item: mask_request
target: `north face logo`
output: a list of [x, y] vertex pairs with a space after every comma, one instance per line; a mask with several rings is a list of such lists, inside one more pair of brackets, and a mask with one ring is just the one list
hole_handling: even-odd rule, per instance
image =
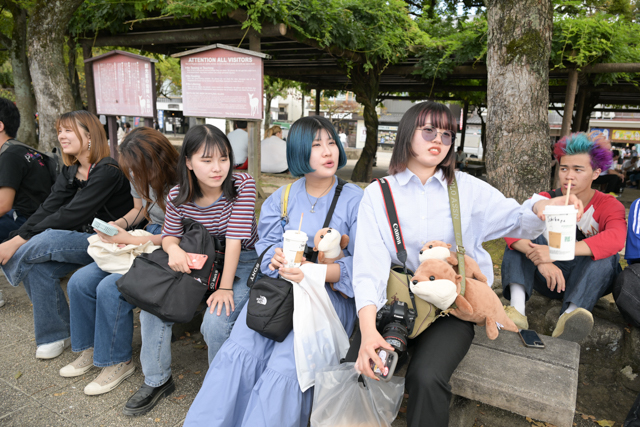
[[267, 298], [264, 296], [259, 296], [256, 300], [258, 304], [265, 305], [267, 304]]

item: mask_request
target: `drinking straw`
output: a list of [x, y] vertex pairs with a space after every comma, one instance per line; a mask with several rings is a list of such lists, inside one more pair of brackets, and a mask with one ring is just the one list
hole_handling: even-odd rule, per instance
[[569, 202], [569, 198], [571, 186], [571, 180], [569, 180], [568, 184], [568, 188], [566, 196], [565, 205], [566, 206], [567, 206]]
[[304, 213], [301, 213], [301, 217], [299, 226], [298, 233], [302, 232], [301, 231], [301, 227]]

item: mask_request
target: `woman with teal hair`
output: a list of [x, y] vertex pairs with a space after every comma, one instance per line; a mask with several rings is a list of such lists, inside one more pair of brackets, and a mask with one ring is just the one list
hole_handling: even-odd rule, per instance
[[[212, 362], [202, 387], [191, 407], [184, 426], [251, 426], [307, 426], [313, 400], [313, 387], [302, 393], [297, 377], [293, 343], [294, 339], [293, 330], [282, 343], [271, 340], [250, 329], [246, 323], [247, 305], [238, 317], [232, 333]], [[288, 224], [281, 221], [281, 204], [283, 187], [275, 191], [262, 205], [258, 229], [259, 239], [256, 249], [260, 254], [268, 248], [261, 265], [261, 273], [273, 277], [281, 276], [299, 283], [305, 277], [300, 268], [286, 268], [282, 250], [282, 238], [285, 231], [299, 229], [299, 218], [304, 214], [301, 228], [309, 237], [308, 246], [313, 248], [313, 239], [317, 231], [322, 228], [339, 183], [335, 172], [346, 164], [346, 155], [334, 128], [326, 118], [313, 116], [301, 118], [291, 126], [287, 143], [287, 159], [290, 172], [300, 179], [292, 184], [287, 203]], [[333, 287], [326, 284], [325, 289], [347, 333], [352, 334], [356, 316], [352, 285], [353, 254], [358, 210], [363, 191], [355, 184], [344, 184], [329, 226], [351, 238], [344, 257], [327, 267], [326, 279]]]

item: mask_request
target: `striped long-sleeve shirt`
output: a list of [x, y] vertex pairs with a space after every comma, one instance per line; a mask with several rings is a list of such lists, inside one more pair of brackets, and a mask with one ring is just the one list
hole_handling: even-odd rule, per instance
[[253, 249], [257, 240], [257, 226], [255, 216], [256, 187], [254, 179], [247, 173], [236, 173], [232, 175], [237, 195], [235, 199], [229, 200], [223, 195], [215, 202], [209, 206], [203, 207], [197, 205], [193, 202], [189, 202], [176, 206], [171, 202], [178, 196], [179, 186], [175, 186], [168, 195], [165, 219], [162, 236], [182, 237], [183, 233], [182, 218], [190, 218], [204, 225], [211, 234], [222, 241], [226, 238], [242, 240], [242, 249]]

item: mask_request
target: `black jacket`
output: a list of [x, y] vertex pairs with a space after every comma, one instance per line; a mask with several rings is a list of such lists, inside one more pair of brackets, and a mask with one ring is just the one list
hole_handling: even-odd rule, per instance
[[114, 159], [106, 156], [90, 170], [87, 181], [80, 181], [75, 176], [77, 172], [77, 164], [64, 167], [53, 186], [51, 193], [32, 216], [17, 230], [10, 234], [10, 238], [18, 235], [27, 240], [49, 228], [54, 229], [77, 231], [87, 231], [95, 216], [107, 222], [117, 220], [133, 208], [133, 200], [131, 195], [129, 182]]

